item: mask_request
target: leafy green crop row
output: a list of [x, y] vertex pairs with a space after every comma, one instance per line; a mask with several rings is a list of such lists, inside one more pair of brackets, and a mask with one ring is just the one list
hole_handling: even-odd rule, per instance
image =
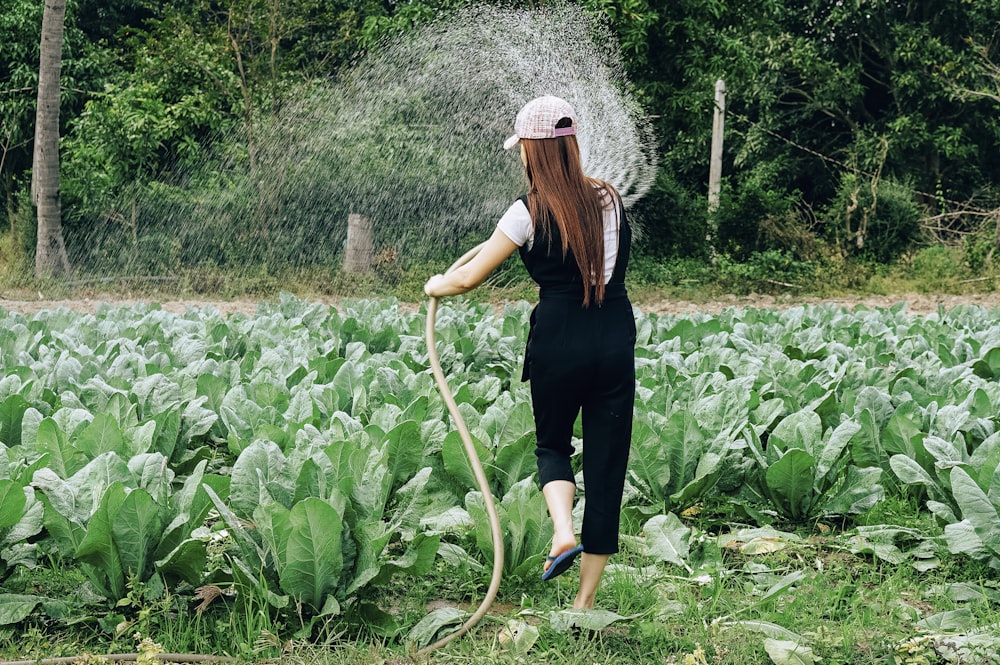
[[[69, 599], [0, 593], [0, 623], [17, 623], [36, 610], [66, 622], [97, 614], [108, 631], [123, 620], [116, 607], [138, 581], [191, 595], [202, 584], [233, 590], [236, 602], [300, 617], [303, 635], [333, 616], [392, 635], [407, 627], [377, 603], [377, 591], [394, 576], [426, 574], [440, 559], [457, 570], [478, 571], [493, 557], [481, 495], [428, 368], [423, 315], [390, 302], [346, 302], [337, 309], [285, 297], [250, 316], [201, 309], [174, 316], [154, 306], [102, 307], [95, 316], [54, 309], [29, 318], [11, 312], [0, 316], [0, 575], [11, 576], [19, 566], [79, 567], [90, 587]], [[1000, 329], [986, 310], [970, 308], [913, 318], [900, 308], [872, 311], [822, 306], [775, 311], [747, 310], [683, 317], [637, 314], [637, 410], [626, 499], [627, 545], [658, 561], [685, 566], [687, 529], [675, 514], [723, 495], [759, 525], [864, 513], [888, 491], [918, 496], [944, 528], [908, 554], [929, 567], [939, 547], [1000, 565], [1000, 430]], [[446, 303], [438, 313], [438, 350], [500, 507], [509, 580], [535, 577], [552, 533], [534, 474], [534, 438], [528, 388], [517, 380], [530, 306], [522, 302], [497, 313], [489, 305]], [[898, 561], [905, 559], [895, 544], [906, 530], [889, 527], [858, 532], [855, 549]]]

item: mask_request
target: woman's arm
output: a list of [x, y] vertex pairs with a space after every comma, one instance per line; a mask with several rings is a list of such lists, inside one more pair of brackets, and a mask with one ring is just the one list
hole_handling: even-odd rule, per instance
[[433, 297], [438, 297], [462, 294], [474, 288], [483, 282], [489, 274], [508, 258], [519, 247], [498, 228], [484, 244], [481, 250], [467, 263], [444, 275], [435, 275], [428, 280], [424, 288], [426, 294]]

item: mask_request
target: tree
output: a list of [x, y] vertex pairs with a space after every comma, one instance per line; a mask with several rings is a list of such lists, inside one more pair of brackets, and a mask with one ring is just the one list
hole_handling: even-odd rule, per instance
[[35, 271], [36, 278], [68, 275], [71, 270], [62, 233], [59, 158], [59, 135], [60, 81], [63, 31], [66, 7], [65, 0], [45, 0], [41, 37], [38, 94], [32, 180], [32, 198], [37, 210], [38, 226]]

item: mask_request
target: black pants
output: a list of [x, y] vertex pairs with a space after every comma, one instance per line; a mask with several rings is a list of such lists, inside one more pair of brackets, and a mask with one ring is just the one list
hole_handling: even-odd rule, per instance
[[540, 301], [532, 316], [532, 328], [528, 343], [526, 370], [529, 379], [538, 441], [536, 451], [541, 486], [555, 480], [575, 481], [571, 465], [573, 425], [582, 412], [583, 444], [583, 467], [585, 502], [581, 540], [585, 553], [612, 554], [617, 552], [622, 495], [630, 447], [635, 387], [634, 349], [636, 332], [631, 305], [626, 297], [607, 301], [601, 306], [581, 307], [579, 300], [553, 298]]

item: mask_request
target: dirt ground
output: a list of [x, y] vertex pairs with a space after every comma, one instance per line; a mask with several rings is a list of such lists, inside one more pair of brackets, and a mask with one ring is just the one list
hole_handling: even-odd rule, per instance
[[[833, 303], [850, 308], [860, 305], [870, 308], [888, 308], [904, 300], [907, 304], [907, 311], [915, 315], [924, 315], [937, 312], [940, 305], [948, 310], [960, 305], [975, 305], [991, 308], [1000, 307], [1000, 292], [962, 295], [916, 294], [830, 298], [795, 298], [764, 295], [734, 296], [707, 302], [694, 302], [678, 300], [636, 301], [636, 306], [646, 313], [685, 315], [699, 312], [713, 314], [730, 307], [748, 308], [785, 308], [799, 305]], [[19, 299], [0, 296], [0, 309], [30, 315], [43, 310], [63, 307], [86, 313], [94, 313], [101, 303], [128, 305], [140, 302], [157, 301], [166, 312], [183, 313], [189, 308], [214, 307], [226, 315], [238, 312], [252, 314], [256, 309], [258, 299], [211, 300], [201, 299], [169, 300], [150, 298], [127, 299], [113, 294], [101, 294], [73, 299], [26, 299], [19, 293]], [[312, 300], [335, 305], [336, 299], [308, 298]]]

